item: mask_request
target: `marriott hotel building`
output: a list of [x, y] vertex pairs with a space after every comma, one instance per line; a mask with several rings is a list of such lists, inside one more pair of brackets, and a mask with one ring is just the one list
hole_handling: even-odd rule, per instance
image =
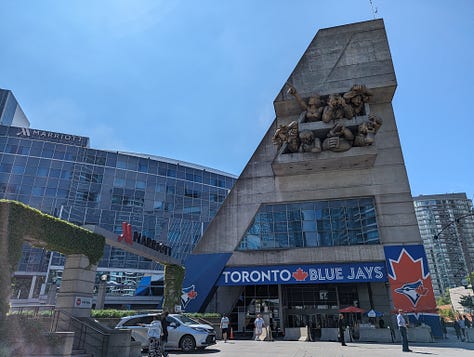
[[[273, 330], [309, 326], [312, 337], [321, 338], [321, 329], [335, 327], [339, 310], [346, 308], [358, 308], [375, 315], [383, 314], [387, 325], [396, 309], [403, 308], [414, 324], [429, 324], [435, 336], [441, 335], [429, 270], [414, 210], [392, 105], [397, 84], [383, 19], [353, 24], [320, 30], [314, 38], [274, 100], [275, 118], [217, 214], [186, 261], [186, 274], [183, 289], [193, 294], [183, 295], [183, 305], [187, 311], [213, 311], [230, 314], [235, 332], [252, 332], [255, 315], [261, 313]], [[367, 323], [368, 317], [359, 312], [353, 318]]]
[[[0, 112], [2, 120], [0, 127], [0, 198], [20, 201], [43, 212], [69, 221], [78, 225], [95, 225], [117, 234], [122, 233], [122, 222], [130, 222], [133, 230], [171, 247], [171, 255], [181, 262], [189, 254], [216, 213], [236, 180], [235, 176], [203, 166], [151, 155], [92, 149], [89, 144], [89, 138], [70, 134], [53, 132], [30, 128], [28, 120], [12, 120], [20, 111], [11, 91], [0, 90], [0, 99], [6, 98], [10, 101], [0, 100]], [[107, 245], [98, 266], [98, 274], [106, 274], [110, 277], [107, 283], [106, 307], [157, 308], [161, 303], [163, 284], [163, 268], [158, 263]], [[56, 288], [53, 284], [59, 285], [64, 264], [64, 256], [41, 249], [31, 247], [25, 244], [20, 262], [14, 274], [12, 304], [47, 302], [48, 292]]]

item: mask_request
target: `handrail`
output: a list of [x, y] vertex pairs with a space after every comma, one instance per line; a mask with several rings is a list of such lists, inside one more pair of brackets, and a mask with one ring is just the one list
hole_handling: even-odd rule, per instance
[[75, 334], [73, 347], [76, 349], [84, 349], [87, 351], [86, 345], [88, 336], [98, 342], [99, 344], [95, 344], [87, 343], [92, 347], [99, 347], [101, 351], [101, 355], [106, 355], [108, 344], [110, 334], [100, 330], [90, 325], [78, 318], [63, 310], [55, 310], [50, 329], [50, 332], [58, 332], [58, 324], [62, 314], [68, 319], [67, 325], [63, 328], [72, 330]]

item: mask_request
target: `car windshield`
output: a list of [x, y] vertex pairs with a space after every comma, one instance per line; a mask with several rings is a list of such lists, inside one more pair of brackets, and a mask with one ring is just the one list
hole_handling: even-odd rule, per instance
[[191, 325], [198, 324], [200, 323], [190, 318], [183, 315], [178, 315], [180, 316], [173, 316], [183, 324], [186, 325]]

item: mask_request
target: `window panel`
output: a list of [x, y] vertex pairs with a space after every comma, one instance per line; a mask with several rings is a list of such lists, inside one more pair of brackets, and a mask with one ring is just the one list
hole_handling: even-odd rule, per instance
[[379, 244], [379, 236], [375, 212], [375, 205], [373, 199], [369, 198], [356, 199], [308, 202], [270, 205], [262, 205], [239, 245], [239, 250], [254, 249], [279, 249], [291, 247], [307, 247], [369, 244]]

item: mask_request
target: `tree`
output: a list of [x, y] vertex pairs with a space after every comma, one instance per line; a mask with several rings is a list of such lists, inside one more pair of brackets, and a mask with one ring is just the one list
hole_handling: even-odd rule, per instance
[[474, 297], [469, 295], [464, 295], [460, 297], [460, 301], [459, 302], [463, 307], [467, 309], [471, 312], [474, 310]]
[[449, 291], [449, 289], [446, 289], [443, 295], [437, 298], [436, 301], [437, 306], [439, 306], [451, 304], [451, 299]]

